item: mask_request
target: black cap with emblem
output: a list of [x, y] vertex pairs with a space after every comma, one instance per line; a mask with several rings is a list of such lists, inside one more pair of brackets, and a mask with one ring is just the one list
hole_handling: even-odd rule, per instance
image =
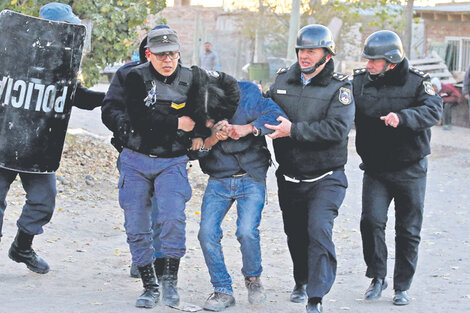
[[179, 51], [180, 47], [179, 40], [177, 34], [174, 30], [165, 28], [161, 28], [159, 29], [155, 29], [149, 32], [147, 39], [147, 43], [146, 47], [153, 53], [157, 53], [173, 51]]
[[401, 40], [397, 34], [391, 31], [386, 30], [382, 30], [373, 33], [366, 39], [363, 51], [362, 57], [366, 59], [384, 59], [388, 62], [392, 64], [397, 64], [401, 62], [404, 58], [404, 53], [403, 46]]

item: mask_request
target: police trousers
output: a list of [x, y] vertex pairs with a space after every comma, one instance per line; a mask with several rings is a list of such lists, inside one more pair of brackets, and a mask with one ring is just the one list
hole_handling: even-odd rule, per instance
[[332, 240], [333, 225], [339, 209], [344, 199], [347, 186], [347, 180], [344, 170], [338, 170], [314, 182], [302, 182], [298, 183], [287, 181], [281, 173], [277, 172], [277, 178], [279, 190], [278, 194], [288, 246], [293, 263], [293, 273], [296, 284], [307, 284], [307, 294], [309, 298], [322, 297], [329, 292], [335, 280], [337, 264], [334, 244]]
[[18, 229], [30, 235], [35, 235], [43, 233], [43, 226], [51, 220], [55, 206], [56, 188], [56, 178], [55, 173], [39, 174], [26, 173], [0, 168], [0, 238], [2, 235], [2, 230], [4, 214], [7, 204], [6, 197], [12, 183], [19, 174], [24, 189], [26, 193], [26, 201], [23, 207], [22, 212], [17, 222]]
[[[144, 266], [153, 262], [155, 249], [154, 244], [153, 232], [157, 233], [159, 249], [162, 257], [173, 258], [181, 258], [186, 252], [185, 239], [185, 204], [191, 197], [191, 188], [188, 181], [186, 166], [188, 160], [187, 156], [171, 158], [155, 158], [125, 148], [121, 153], [120, 158], [119, 201], [120, 205], [124, 211], [126, 234], [133, 262], [138, 266]], [[157, 211], [152, 221], [152, 196], [155, 203], [154, 207]], [[156, 229], [152, 231], [152, 223]]]
[[394, 290], [408, 290], [410, 286], [416, 269], [418, 256], [418, 247], [420, 240], [420, 234], [423, 218], [423, 212], [426, 184], [427, 160], [423, 160], [405, 169], [392, 172], [371, 173], [366, 171], [363, 178], [362, 213], [360, 226], [363, 245], [363, 253], [367, 267], [366, 276], [370, 278], [385, 278], [387, 274], [387, 248], [385, 240], [385, 232], [388, 208], [393, 199], [395, 204], [395, 257], [394, 280]]

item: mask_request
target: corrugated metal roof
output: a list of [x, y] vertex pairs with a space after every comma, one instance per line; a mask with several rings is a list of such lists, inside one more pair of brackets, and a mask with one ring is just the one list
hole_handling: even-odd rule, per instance
[[445, 13], [466, 13], [470, 12], [470, 4], [455, 4], [453, 5], [442, 5], [431, 7], [414, 7], [415, 12], [418, 13], [428, 12]]

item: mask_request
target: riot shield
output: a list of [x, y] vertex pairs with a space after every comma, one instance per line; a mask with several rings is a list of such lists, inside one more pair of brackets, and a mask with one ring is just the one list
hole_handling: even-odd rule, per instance
[[77, 73], [79, 69], [86, 30], [84, 26], [41, 19], [5, 10], [0, 13], [0, 157], [0, 167], [22, 172], [39, 173], [53, 172], [58, 168], [62, 152], [77, 82]]

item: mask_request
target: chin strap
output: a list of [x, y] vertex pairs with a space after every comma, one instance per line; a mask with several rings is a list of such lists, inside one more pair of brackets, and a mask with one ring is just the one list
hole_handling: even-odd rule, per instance
[[326, 63], [327, 59], [327, 55], [325, 54], [319, 62], [318, 62], [313, 66], [306, 68], [301, 68], [301, 72], [305, 74], [310, 74], [314, 73], [317, 69], [317, 68]]
[[371, 75], [369, 71], [368, 74], [368, 79], [371, 81], [377, 80], [378, 79], [384, 77], [386, 71], [388, 67], [391, 63], [390, 62], [386, 60], [385, 64], [382, 70], [379, 74], [375, 75]]

